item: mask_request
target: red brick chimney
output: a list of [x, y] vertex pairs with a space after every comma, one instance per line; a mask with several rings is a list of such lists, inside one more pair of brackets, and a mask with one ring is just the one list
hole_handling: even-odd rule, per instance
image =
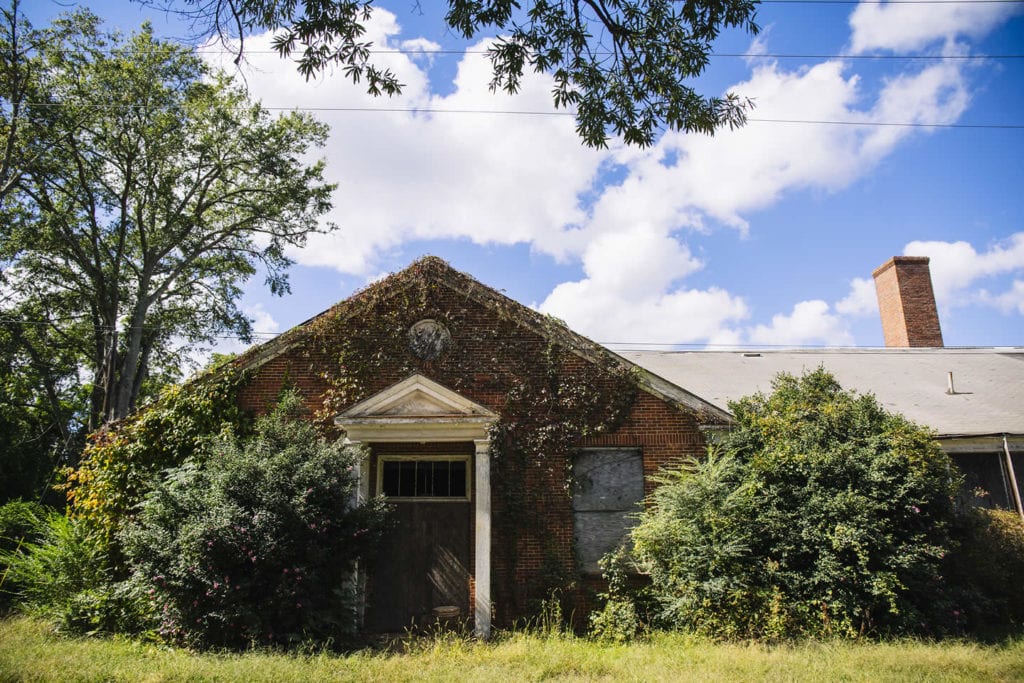
[[890, 259], [873, 272], [886, 347], [943, 347], [943, 342], [930, 274], [928, 257], [897, 256]]

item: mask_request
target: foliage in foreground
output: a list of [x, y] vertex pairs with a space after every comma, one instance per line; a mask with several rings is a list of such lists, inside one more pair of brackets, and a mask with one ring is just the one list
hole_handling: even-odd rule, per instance
[[[133, 515], [135, 508], [156, 483], [165, 469], [179, 466], [201, 453], [209, 436], [230, 427], [243, 434], [248, 428], [248, 421], [236, 402], [237, 389], [245, 379], [244, 374], [231, 368], [221, 368], [216, 373], [198, 378], [184, 385], [166, 387], [155, 400], [125, 420], [105, 427], [89, 436], [79, 467], [67, 473], [66, 490], [72, 516], [83, 521], [109, 547], [122, 523]], [[118, 554], [114, 545], [112, 554]]]
[[201, 654], [177, 648], [138, 643], [122, 639], [59, 639], [41, 622], [22, 618], [0, 621], [0, 679], [44, 681], [151, 680], [293, 681], [397, 681], [508, 680], [667, 681], [815, 681], [861, 680], [870, 681], [1007, 681], [1024, 679], [1024, 641], [1009, 641], [995, 646], [951, 641], [936, 643], [909, 641], [878, 643], [807, 642], [778, 646], [743, 643], [717, 643], [677, 633], [653, 634], [649, 640], [628, 645], [606, 645], [562, 634], [499, 633], [492, 643], [479, 643], [448, 634], [426, 639], [402, 639], [393, 649], [340, 655], [318, 651], [297, 656], [264, 650], [236, 656]]
[[287, 394], [273, 412], [257, 421], [254, 436], [243, 442], [228, 432], [217, 437], [204, 458], [194, 458], [169, 472], [144, 501], [134, 522], [121, 533], [122, 548], [132, 570], [131, 585], [148, 596], [160, 635], [195, 646], [245, 647], [254, 644], [279, 644], [298, 641], [326, 643], [350, 635], [355, 624], [350, 582], [356, 562], [368, 558], [384, 530], [385, 509], [380, 498], [355, 505], [357, 449], [320, 437], [315, 427], [301, 418], [302, 403], [296, 394]]
[[8, 554], [19, 552], [25, 544], [42, 540], [47, 510], [39, 504], [16, 500], [0, 506], [0, 614], [6, 613], [20, 589], [20, 586], [8, 568]]
[[943, 558], [950, 548], [949, 528], [954, 518], [953, 502], [957, 487], [949, 460], [925, 430], [881, 408], [873, 396], [847, 393], [822, 369], [798, 377], [779, 375], [769, 396], [758, 394], [730, 405], [738, 424], [719, 450], [661, 474], [657, 488], [633, 535], [637, 560], [648, 572], [666, 624], [723, 638], [763, 638], [941, 633], [956, 627], [956, 599], [942, 573]]
[[[499, 36], [488, 49], [492, 67], [491, 89], [516, 93], [529, 72], [551, 74], [554, 105], [576, 111], [577, 132], [587, 146], [603, 147], [609, 135], [619, 135], [628, 144], [650, 146], [664, 128], [712, 134], [721, 127], [742, 124], [749, 104], [730, 94], [723, 97], [703, 96], [691, 84], [706, 69], [713, 42], [724, 28], [737, 28], [755, 34], [759, 30], [754, 20], [758, 0], [699, 0], [681, 3], [658, 0], [593, 0], [569, 2], [494, 0], [487, 2], [448, 0], [444, 13], [445, 30], [468, 40]], [[373, 0], [340, 0], [333, 2], [267, 2], [263, 0], [227, 0], [215, 3], [173, 0], [167, 3], [214, 37], [223, 40], [269, 31], [275, 34], [272, 44], [281, 56], [295, 55], [299, 71], [310, 78], [337, 63], [355, 84], [365, 79], [370, 95], [397, 95], [403, 88], [396, 74], [373, 63], [364, 35], [368, 29]], [[231, 45], [242, 53], [244, 42]]]
[[974, 633], [998, 633], [1021, 629], [1024, 624], [1024, 524], [1017, 512], [971, 508], [959, 515], [951, 533], [957, 544], [949, 556], [945, 571], [949, 583], [958, 590], [962, 598], [954, 616], [957, 621], [966, 631]]
[[129, 594], [129, 587], [115, 582], [105, 555], [104, 546], [84, 523], [51, 510], [34, 514], [30, 520], [33, 524], [15, 547], [0, 549], [0, 566], [5, 567], [4, 586], [21, 610], [42, 617], [62, 631], [79, 633], [103, 631], [134, 630], [137, 625], [137, 601]]

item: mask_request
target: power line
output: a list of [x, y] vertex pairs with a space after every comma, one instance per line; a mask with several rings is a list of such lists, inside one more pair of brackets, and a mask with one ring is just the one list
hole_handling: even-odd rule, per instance
[[[1003, 54], [881, 54], [823, 53], [722, 52], [708, 52], [708, 58], [727, 58], [834, 59], [896, 61], [968, 61], [1024, 59], [1024, 54], [1007, 53]], [[486, 49], [473, 49], [443, 48], [432, 49], [387, 47], [383, 48], [368, 48], [365, 53], [372, 55], [443, 56], [488, 55], [493, 51]], [[164, 42], [175, 43], [182, 47], [196, 50], [201, 54], [220, 54], [233, 56], [238, 54], [238, 48], [227, 43], [199, 44], [182, 39], [162, 38]], [[242, 49], [243, 55], [281, 55], [280, 51], [273, 49], [256, 49], [246, 46]], [[63, 49], [54, 51], [67, 55], [84, 55], [82, 50]], [[609, 56], [615, 53], [609, 50], [593, 50], [593, 54], [599, 56]], [[95, 51], [108, 55], [114, 52], [114, 47]], [[807, 2], [810, 0], [793, 0], [793, 2]], [[1024, 0], [1009, 0], [1023, 4]]]
[[[715, 349], [736, 350], [787, 349], [825, 350], [837, 348], [886, 351], [886, 347], [866, 346], [849, 346], [837, 347], [824, 344], [738, 344], [687, 342], [641, 341], [603, 341], [591, 340], [597, 344], [607, 347], [616, 347], [620, 350], [644, 350], [637, 347], [673, 347], [669, 349]], [[45, 325], [52, 325], [56, 322], [67, 322], [75, 318], [68, 318], [51, 321], [20, 319], [0, 319], [0, 324]], [[263, 341], [270, 341], [298, 328], [281, 332], [252, 332], [249, 338], [259, 338]], [[365, 339], [393, 339], [395, 335], [374, 335], [360, 334], [350, 336]], [[211, 338], [218, 339], [246, 341], [241, 335], [212, 335]], [[991, 348], [969, 346], [965, 347], [943, 346], [946, 351], [966, 351], [977, 348]], [[112, 331], [111, 327], [100, 326], [94, 328], [105, 331]], [[158, 329], [158, 326], [144, 326], [144, 329]], [[507, 340], [514, 337], [502, 337]], [[1016, 349], [1022, 347], [1007, 347]]]
[[[297, 106], [289, 107], [260, 105], [265, 111], [323, 113], [392, 113], [482, 115], [559, 117], [575, 117], [576, 113], [567, 111], [517, 110], [411, 107], [321, 107]], [[747, 122], [808, 125], [830, 125], [872, 127], [898, 127], [948, 129], [980, 129], [1009, 130], [1024, 129], [1024, 124], [978, 124], [903, 122], [857, 121], [802, 119], [782, 119], [747, 117]], [[132, 108], [142, 108], [147, 105], [124, 104], [120, 105], [97, 104], [79, 104], [86, 107], [112, 110]], [[58, 102], [25, 103], [31, 107], [56, 107], [64, 104]]]
[[[1024, 54], [962, 55], [920, 55], [898, 54], [857, 54], [843, 53], [837, 54], [795, 53], [725, 52], [710, 52], [708, 58], [745, 58], [812, 59], [830, 59], [910, 61], [916, 60], [927, 61], [963, 61], [1008, 60], [1024, 59]], [[490, 55], [490, 50], [469, 50], [447, 49], [425, 50], [393, 48], [367, 50], [369, 55], [395, 55], [426, 56], [443, 55], [448, 56], [471, 55]], [[222, 48], [198, 47], [202, 53], [217, 53], [233, 55], [238, 51], [226, 47]], [[277, 50], [260, 50], [244, 49], [244, 54], [255, 55], [262, 54], [279, 55]], [[611, 51], [595, 51], [594, 55], [612, 55]]]
[[1024, 4], [1024, 0], [758, 0], [762, 4], [821, 5], [946, 5], [969, 4]]
[[[38, 320], [7, 318], [0, 318], [0, 324], [39, 327], [56, 327], [60, 325], [72, 325], [80, 322], [83, 316], [72, 317], [50, 320]], [[160, 325], [150, 325], [115, 327], [103, 325], [87, 325], [82, 326], [100, 332], [125, 332], [131, 330], [140, 329], [150, 331], [158, 331], [164, 328]], [[265, 338], [269, 339], [279, 336], [284, 332], [254, 332], [250, 333], [249, 338]], [[209, 335], [214, 339], [228, 339], [246, 341], [246, 337], [237, 334], [233, 335]]]
[[845, 126], [907, 127], [918, 128], [987, 129], [1024, 129], [1024, 124], [952, 124], [909, 122], [867, 122], [823, 120], [773, 119], [763, 118], [748, 118], [747, 122], [766, 123], [836, 125]]

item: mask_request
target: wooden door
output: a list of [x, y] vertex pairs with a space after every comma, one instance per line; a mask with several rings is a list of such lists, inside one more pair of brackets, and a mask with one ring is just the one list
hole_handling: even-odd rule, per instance
[[468, 616], [469, 600], [470, 526], [471, 506], [469, 502], [394, 502], [393, 518], [395, 525], [381, 547], [379, 556], [369, 578], [365, 627], [372, 632], [396, 632], [430, 623], [431, 610], [436, 607], [450, 605], [461, 607], [463, 617]]

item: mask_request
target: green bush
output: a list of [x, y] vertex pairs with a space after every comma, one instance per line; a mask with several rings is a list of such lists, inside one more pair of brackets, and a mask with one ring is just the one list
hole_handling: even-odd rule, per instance
[[143, 604], [125, 588], [112, 580], [102, 540], [82, 522], [49, 510], [37, 517], [40, 523], [17, 547], [0, 551], [0, 565], [7, 565], [7, 581], [11, 582], [14, 601], [24, 611], [41, 616], [63, 631], [75, 633], [112, 632], [137, 629]]
[[601, 642], [622, 643], [629, 642], [635, 638], [639, 630], [639, 624], [634, 603], [627, 599], [612, 598], [607, 600], [603, 608], [590, 614], [590, 635]]
[[7, 554], [20, 551], [26, 543], [33, 543], [42, 540], [47, 516], [47, 509], [38, 504], [19, 500], [6, 503], [0, 507], [0, 615], [9, 610], [22, 588], [8, 569], [7, 561], [3, 559]]
[[212, 435], [229, 427], [245, 432], [250, 421], [237, 404], [237, 390], [246, 380], [246, 373], [227, 367], [210, 372], [185, 384], [165, 387], [156, 399], [122, 421], [107, 425], [89, 435], [78, 468], [65, 471], [65, 485], [71, 516], [82, 520], [101, 535], [115, 564], [120, 564], [115, 538], [118, 529], [134, 512], [135, 507], [160, 479], [164, 470], [181, 465], [190, 458], [200, 457], [204, 446]]
[[948, 556], [946, 572], [950, 585], [961, 591], [954, 615], [965, 631], [1001, 636], [1024, 626], [1024, 523], [1016, 512], [970, 508], [959, 515], [953, 529], [954, 549]]
[[829, 374], [820, 369], [799, 378], [780, 374], [769, 396], [758, 394], [730, 405], [738, 423], [717, 452], [664, 473], [633, 535], [637, 560], [649, 574], [667, 624], [723, 638], [783, 638], [797, 636], [847, 636], [944, 632], [955, 628], [956, 596], [941, 573], [943, 559], [950, 546], [949, 529], [954, 517], [953, 499], [958, 486], [949, 461], [927, 431], [883, 409], [872, 396], [845, 392]]
[[357, 482], [354, 470], [360, 451], [319, 437], [314, 427], [300, 418], [300, 399], [290, 393], [271, 414], [257, 421], [255, 435], [244, 443], [228, 434], [214, 440], [207, 456], [171, 470], [143, 502], [135, 520], [119, 536], [132, 571], [132, 585], [147, 595], [158, 618], [158, 631], [167, 638], [195, 646], [245, 647], [254, 644], [280, 644], [297, 641], [328, 642], [350, 634], [355, 624], [350, 579], [356, 564], [373, 551], [383, 530], [384, 508], [380, 499], [356, 505], [353, 500]]
[[632, 640], [644, 629], [643, 618], [649, 616], [649, 608], [646, 591], [637, 584], [635, 572], [630, 553], [625, 546], [620, 546], [617, 550], [610, 552], [598, 561], [607, 585], [607, 592], [598, 593], [597, 597], [605, 602], [603, 608], [590, 613], [589, 620], [589, 634], [600, 642], [624, 643]]

